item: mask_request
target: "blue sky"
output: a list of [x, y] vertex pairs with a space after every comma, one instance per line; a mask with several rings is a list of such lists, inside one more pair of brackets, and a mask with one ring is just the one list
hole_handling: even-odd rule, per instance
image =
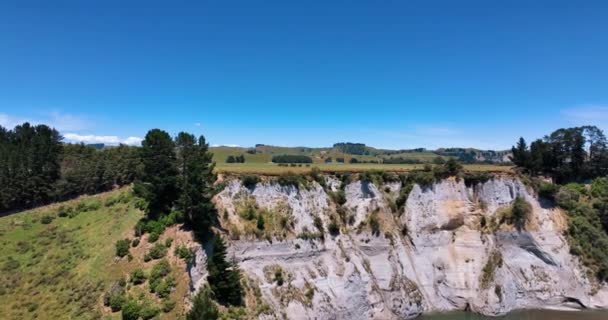
[[0, 1], [0, 125], [11, 126], [21, 121], [42, 122], [56, 126], [69, 141], [137, 142], [148, 129], [157, 127], [176, 133], [181, 130], [205, 135], [212, 144], [251, 146], [257, 143], [285, 145], [327, 146], [339, 141], [363, 142], [378, 147], [397, 148], [457, 146], [500, 149], [509, 147], [518, 137], [537, 138], [559, 127], [593, 123], [608, 130], [608, 1], [182, 1], [26, 1]]

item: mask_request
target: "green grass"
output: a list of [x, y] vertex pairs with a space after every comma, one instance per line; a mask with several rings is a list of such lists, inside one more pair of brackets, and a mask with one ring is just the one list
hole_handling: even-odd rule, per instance
[[[393, 164], [333, 164], [317, 163], [313, 164], [308, 167], [305, 165], [293, 167], [286, 167], [271, 163], [242, 163], [237, 164], [217, 163], [216, 171], [220, 173], [236, 173], [240, 174], [247, 173], [255, 174], [278, 175], [286, 172], [303, 173], [308, 173], [313, 167], [317, 167], [323, 172], [362, 172], [372, 170], [379, 170], [393, 172], [405, 172], [422, 169], [425, 165]], [[511, 172], [511, 167], [506, 166], [475, 164], [476, 165], [464, 165], [464, 170], [472, 172]]]
[[[115, 256], [115, 244], [119, 239], [133, 238], [134, 226], [144, 214], [135, 207], [129, 188], [123, 189], [39, 208], [0, 218], [0, 319], [120, 319], [120, 312], [114, 313], [103, 306], [103, 295], [118, 279], [125, 278], [136, 268], [141, 268], [148, 272], [156, 262], [144, 263], [142, 258], [149, 245], [144, 237], [138, 246], [130, 248], [133, 259], [124, 258], [120, 259]], [[170, 313], [161, 314], [161, 318], [174, 319], [184, 312], [183, 297], [189, 289], [184, 264], [180, 259], [172, 259], [172, 269], [178, 280], [176, 292], [171, 294], [171, 298], [178, 306]], [[139, 290], [144, 294], [140, 298], [160, 306], [161, 301], [150, 295], [143, 285], [131, 288], [129, 292], [139, 298]], [[179, 230], [170, 235], [175, 237]], [[65, 212], [62, 218], [59, 212]], [[159, 241], [164, 241], [164, 234]], [[167, 251], [173, 252], [173, 247]]]

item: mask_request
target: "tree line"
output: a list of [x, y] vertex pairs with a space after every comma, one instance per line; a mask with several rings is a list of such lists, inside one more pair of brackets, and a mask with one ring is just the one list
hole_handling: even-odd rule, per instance
[[522, 170], [531, 175], [545, 175], [553, 177], [555, 181], [559, 183], [575, 181], [582, 181], [608, 175], [608, 156], [607, 141], [603, 131], [595, 126], [583, 126], [571, 128], [559, 129], [541, 139], [534, 140], [529, 146], [523, 137], [513, 146], [511, 159], [514, 164]]
[[245, 156], [243, 155], [236, 156], [230, 155], [226, 158], [226, 163], [245, 163]]
[[275, 155], [277, 156], [273, 156], [271, 161], [274, 163], [313, 163], [313, 161], [311, 157], [303, 155]]
[[78, 144], [63, 144], [61, 135], [55, 130], [45, 125], [33, 125], [25, 123], [10, 130], [0, 127], [0, 212], [24, 209], [72, 198], [82, 194], [90, 194], [105, 191], [114, 187], [131, 183], [137, 178], [141, 169], [141, 163], [137, 148], [123, 145], [99, 150], [95, 147]]

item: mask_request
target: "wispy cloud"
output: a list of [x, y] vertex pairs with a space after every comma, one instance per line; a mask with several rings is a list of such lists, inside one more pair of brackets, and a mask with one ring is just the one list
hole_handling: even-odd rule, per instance
[[87, 135], [82, 135], [74, 133], [65, 133], [63, 135], [66, 141], [70, 142], [79, 143], [102, 143], [110, 145], [126, 144], [127, 145], [140, 145], [143, 139], [139, 137], [133, 137], [121, 138], [117, 136], [109, 136]]
[[201, 125], [201, 123], [200, 122], [196, 122], [195, 125], [196, 127], [200, 127]]
[[6, 128], [11, 129], [20, 124], [27, 122], [34, 125], [45, 124], [60, 131], [77, 131], [91, 128], [92, 122], [87, 118], [83, 116], [57, 112], [52, 112], [50, 113], [42, 114], [38, 116], [29, 118], [2, 113], [0, 113], [0, 125]]
[[562, 110], [561, 113], [567, 120], [576, 124], [597, 124], [604, 125], [608, 124], [608, 105], [588, 105]]
[[211, 145], [211, 147], [240, 147], [240, 145], [236, 144], [215, 144]]

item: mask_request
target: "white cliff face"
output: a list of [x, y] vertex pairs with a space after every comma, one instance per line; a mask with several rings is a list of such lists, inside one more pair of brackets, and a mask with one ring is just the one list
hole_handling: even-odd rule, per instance
[[[314, 182], [307, 188], [281, 185], [269, 182], [260, 183], [251, 191], [236, 180], [231, 181], [215, 199], [218, 209], [224, 213], [221, 224], [238, 224], [241, 218], [236, 211], [239, 203], [244, 199], [254, 200], [259, 209], [274, 209], [278, 206], [288, 207], [293, 220], [293, 235], [269, 240], [230, 240], [229, 256], [236, 258], [245, 277], [260, 287], [261, 299], [271, 307], [258, 316], [262, 318], [317, 319], [397, 319], [412, 318], [426, 312], [470, 309], [488, 315], [500, 315], [515, 309], [583, 306], [591, 308], [608, 306], [608, 290], [590, 283], [578, 261], [569, 254], [569, 247], [563, 233], [567, 225], [564, 214], [556, 209], [543, 207], [521, 182], [511, 177], [501, 177], [467, 188], [463, 182], [449, 179], [428, 188], [414, 186], [403, 209], [397, 213], [391, 212], [389, 204], [399, 191], [400, 185], [375, 186], [371, 183], [356, 181], [345, 186], [346, 202], [341, 210], [354, 217], [350, 222], [342, 225], [340, 234], [331, 236], [328, 232], [328, 225], [337, 215], [337, 208], [323, 188]], [[533, 206], [532, 214], [521, 232], [507, 225], [492, 229], [482, 226], [482, 220], [491, 221], [517, 197], [523, 197]], [[198, 288], [205, 279], [203, 250], [197, 253], [197, 265], [191, 270], [194, 290]], [[324, 225], [324, 239], [307, 240], [296, 237], [304, 230], [315, 230], [314, 217], [320, 217]], [[366, 222], [373, 213], [382, 230], [374, 235]], [[333, 178], [326, 178], [327, 191], [337, 191], [341, 184]], [[275, 279], [276, 272], [283, 274], [284, 283], [280, 286]]]

